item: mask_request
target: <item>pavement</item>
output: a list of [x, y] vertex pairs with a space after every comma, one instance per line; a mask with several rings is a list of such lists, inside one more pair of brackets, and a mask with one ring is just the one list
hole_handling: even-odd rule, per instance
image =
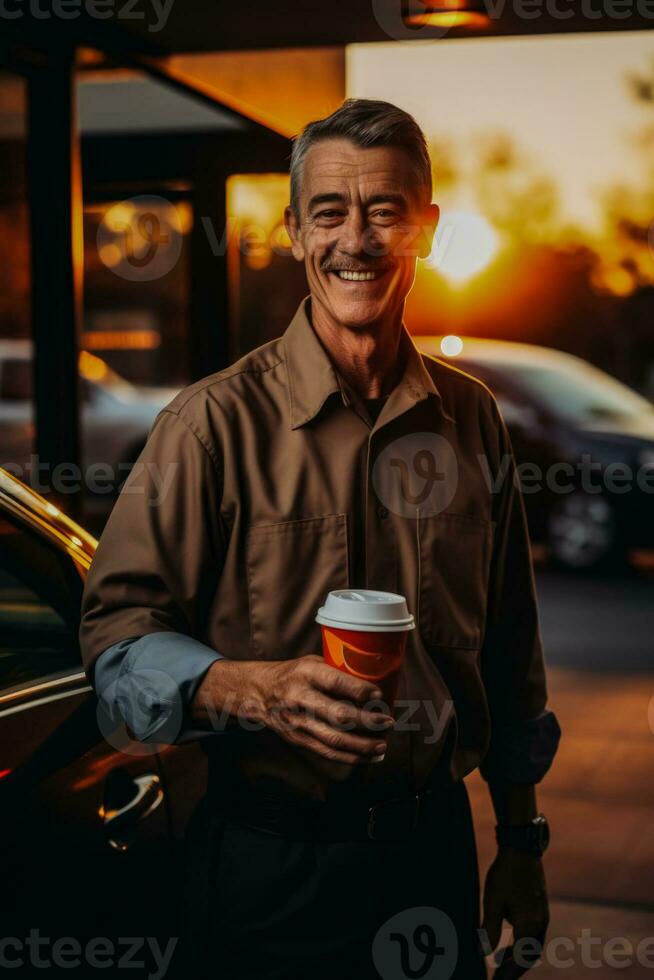
[[[532, 971], [537, 980], [566, 977], [623, 978], [654, 978], [654, 591], [654, 575], [648, 566], [618, 576], [581, 578], [544, 569], [538, 571], [538, 590], [548, 673], [549, 705], [559, 717], [563, 735], [554, 765], [538, 788], [538, 804], [550, 822], [553, 839], [544, 860], [552, 913], [543, 962]], [[494, 817], [486, 785], [477, 772], [467, 779], [474, 814], [482, 880], [495, 852]]]

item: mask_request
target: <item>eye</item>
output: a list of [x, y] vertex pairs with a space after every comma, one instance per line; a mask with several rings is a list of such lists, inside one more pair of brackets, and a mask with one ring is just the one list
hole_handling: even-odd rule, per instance
[[320, 212], [315, 216], [318, 218], [324, 218], [329, 219], [340, 216], [342, 212], [332, 209], [328, 209]]
[[400, 217], [396, 212], [390, 209], [381, 208], [376, 210], [370, 215], [373, 220], [390, 221], [396, 220]]

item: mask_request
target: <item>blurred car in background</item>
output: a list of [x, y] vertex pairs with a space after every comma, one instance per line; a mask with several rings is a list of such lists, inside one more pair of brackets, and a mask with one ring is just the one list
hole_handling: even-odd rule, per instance
[[168, 937], [179, 936], [180, 846], [187, 820], [206, 787], [206, 758], [197, 741], [180, 746], [153, 746], [131, 741], [123, 724], [98, 711], [98, 701], [82, 667], [78, 638], [82, 587], [98, 542], [57, 508], [7, 472], [0, 469], [0, 845], [2, 856], [3, 935], [24, 937], [37, 928], [42, 936], [74, 936], [82, 945], [91, 937], [154, 936], [165, 946]]
[[[629, 549], [654, 547], [654, 405], [635, 391], [580, 358], [554, 349], [519, 343], [472, 338], [416, 336], [415, 342], [419, 349], [483, 381], [495, 395], [508, 428], [522, 479], [522, 487], [532, 540], [545, 543], [552, 559], [558, 564], [581, 571], [624, 560]], [[542, 474], [539, 486], [536, 473]]]
[[[97, 476], [97, 485], [108, 489], [86, 494], [92, 511], [107, 513], [115, 500], [116, 494], [144, 445], [150, 428], [158, 411], [172, 400], [179, 388], [155, 387], [132, 384], [112, 370], [102, 358], [82, 349], [78, 359], [81, 405], [81, 457], [83, 473], [88, 473], [91, 465], [101, 463], [107, 466], [112, 480]], [[34, 442], [35, 429], [32, 374], [33, 348], [30, 340], [0, 340], [0, 466], [39, 489], [30, 475], [30, 454], [35, 453]], [[40, 479], [47, 485], [48, 477], [42, 473]]]

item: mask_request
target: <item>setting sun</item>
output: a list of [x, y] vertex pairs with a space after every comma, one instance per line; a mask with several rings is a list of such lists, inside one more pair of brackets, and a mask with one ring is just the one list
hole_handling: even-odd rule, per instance
[[428, 260], [428, 264], [439, 271], [445, 278], [455, 283], [463, 283], [487, 267], [497, 253], [499, 246], [499, 239], [497, 233], [483, 216], [471, 211], [444, 211], [441, 217], [435, 238], [433, 248]]

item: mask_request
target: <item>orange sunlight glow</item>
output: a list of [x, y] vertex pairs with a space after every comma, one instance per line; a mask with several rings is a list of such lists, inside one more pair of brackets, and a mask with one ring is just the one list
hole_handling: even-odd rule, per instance
[[496, 231], [481, 214], [471, 211], [444, 211], [441, 216], [431, 253], [426, 263], [440, 273], [449, 281], [457, 285], [465, 283], [487, 267], [499, 251], [500, 240]]

